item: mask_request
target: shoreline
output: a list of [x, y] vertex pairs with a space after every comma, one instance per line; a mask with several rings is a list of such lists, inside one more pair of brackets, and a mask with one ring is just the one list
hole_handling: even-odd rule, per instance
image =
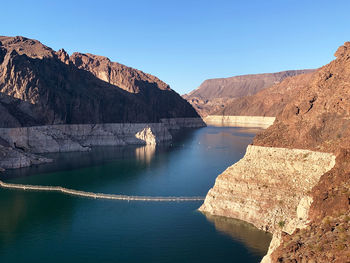
[[168, 119], [161, 119], [159, 123], [119, 123], [89, 124], [51, 125], [11, 128], [0, 128], [0, 170], [21, 168], [53, 161], [36, 154], [83, 151], [88, 151], [95, 146], [150, 145], [154, 145], [164, 143], [172, 140], [174, 134], [182, 129], [206, 127], [206, 125], [201, 118], [172, 118]]
[[255, 116], [234, 116], [214, 115], [209, 115], [203, 118], [204, 122], [208, 125], [219, 126], [223, 126], [244, 127], [254, 127], [267, 128], [273, 124], [275, 120], [275, 117]]
[[215, 184], [209, 191], [203, 204], [198, 210], [209, 214], [239, 219], [252, 224], [257, 228], [274, 234], [268, 251], [262, 262], [266, 263], [270, 262], [270, 255], [280, 244], [282, 231], [291, 234], [298, 228], [303, 229], [308, 223], [308, 213], [313, 200], [310, 194], [311, 189], [318, 183], [322, 175], [333, 168], [335, 164], [335, 154], [306, 150], [269, 147], [249, 145], [243, 158], [228, 168], [216, 178]]

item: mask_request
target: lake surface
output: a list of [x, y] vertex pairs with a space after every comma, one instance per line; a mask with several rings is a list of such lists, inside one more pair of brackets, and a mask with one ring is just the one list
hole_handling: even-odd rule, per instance
[[[271, 235], [256, 229], [249, 224], [237, 220], [206, 215], [196, 211], [203, 201], [187, 202], [141, 202], [87, 199], [51, 192], [27, 192], [15, 190], [0, 189], [0, 262], [61, 262], [127, 262], [242, 262], [246, 263], [259, 262], [266, 252], [271, 239]], [[45, 185], [56, 185], [93, 192], [133, 195], [162, 196], [204, 196], [213, 185], [218, 174], [243, 157], [246, 148], [258, 130], [250, 128], [214, 127], [208, 127], [199, 129], [183, 132], [170, 144], [155, 147], [151, 146], [103, 147], [94, 149], [90, 152], [55, 154], [50, 155], [56, 162], [31, 168], [14, 170], [1, 175], [2, 181], [15, 183]]]

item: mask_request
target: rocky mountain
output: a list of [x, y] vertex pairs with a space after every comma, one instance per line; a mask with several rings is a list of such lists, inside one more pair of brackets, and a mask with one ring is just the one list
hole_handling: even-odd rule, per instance
[[201, 210], [213, 214], [231, 216], [247, 221], [274, 234], [269, 251], [263, 262], [349, 262], [350, 254], [350, 117], [350, 42], [347, 42], [335, 52], [336, 59], [308, 76], [298, 76], [288, 80], [293, 90], [277, 116], [274, 124], [267, 129], [257, 134], [243, 159], [230, 167], [217, 178], [215, 185], [209, 192]]
[[253, 95], [259, 91], [267, 88], [279, 83], [286, 78], [301, 74], [313, 72], [313, 70], [291, 70], [274, 73], [258, 74], [245, 75], [226, 78], [210, 79], [206, 80], [195, 90], [183, 96], [186, 99], [191, 103], [203, 117], [221, 109], [230, 103], [234, 103], [235, 99]]
[[273, 125], [255, 138], [254, 144], [275, 147], [310, 149], [325, 152], [330, 152], [336, 155], [336, 165], [328, 172], [322, 175], [319, 182], [311, 191], [313, 202], [310, 209], [309, 216], [312, 221], [307, 228], [283, 237], [283, 243], [272, 255], [273, 260], [277, 262], [294, 262], [300, 260], [312, 259], [316, 262], [347, 262], [350, 257], [350, 248], [349, 244], [350, 238], [350, 168], [349, 162], [350, 148], [350, 42], [346, 42], [343, 46], [339, 47], [335, 54], [336, 59], [313, 74], [309, 82], [296, 93], [277, 118]]
[[107, 58], [90, 54], [75, 53], [70, 57], [63, 49], [57, 52], [35, 40], [22, 37], [9, 37], [1, 36], [0, 41], [0, 112], [2, 117], [0, 123], [2, 127], [13, 127], [52, 124], [78, 124], [134, 122], [158, 122], [163, 118], [199, 117], [191, 105], [183, 99], [165, 83], [153, 76], [132, 68], [111, 61]]
[[213, 115], [236, 116], [266, 116], [275, 117], [284, 107], [295, 94], [300, 91], [298, 90], [311, 80], [313, 72], [308, 73], [302, 74], [292, 77], [285, 78], [282, 82], [274, 85], [268, 88], [264, 89], [253, 95], [242, 97], [228, 103], [222, 108], [218, 110], [210, 112]]

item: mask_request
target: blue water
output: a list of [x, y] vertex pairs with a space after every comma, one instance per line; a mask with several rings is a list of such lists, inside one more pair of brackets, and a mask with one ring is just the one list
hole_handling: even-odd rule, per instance
[[[86, 199], [56, 193], [28, 192], [0, 189], [0, 262], [151, 262], [259, 262], [267, 250], [271, 236], [241, 221], [225, 218], [205, 215], [197, 211], [202, 202], [159, 203], [155, 202], [134, 202]], [[55, 161], [50, 164], [24, 169], [14, 170], [0, 176], [5, 182], [48, 185], [58, 185], [76, 189], [96, 192], [135, 195], [160, 196], [205, 196], [219, 174], [243, 156], [247, 145], [252, 142], [256, 129], [221, 127], [208, 127], [184, 132], [178, 135], [172, 144], [155, 147], [151, 146], [103, 147], [94, 149], [90, 152], [55, 154], [50, 155]]]

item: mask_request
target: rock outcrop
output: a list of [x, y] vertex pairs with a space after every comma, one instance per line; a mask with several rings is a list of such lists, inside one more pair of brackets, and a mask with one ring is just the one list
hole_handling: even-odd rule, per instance
[[41, 126], [17, 128], [0, 128], [0, 138], [7, 143], [11, 147], [20, 149], [26, 152], [39, 153], [59, 152], [82, 151], [89, 150], [89, 147], [96, 146], [114, 146], [132, 144], [156, 144], [165, 141], [170, 141], [172, 137], [167, 128], [162, 123], [148, 124], [127, 124], [83, 124], [61, 125]]
[[41, 156], [25, 152], [21, 150], [15, 149], [11, 147], [7, 147], [0, 145], [0, 172], [6, 171], [4, 170], [6, 169], [10, 169], [21, 168], [33, 165], [51, 162], [52, 160]]
[[[279, 83], [289, 77], [312, 72], [314, 70], [291, 70], [275, 73], [257, 74], [245, 75], [226, 78], [210, 79], [206, 80], [195, 90], [183, 96], [186, 99], [194, 106], [200, 115], [204, 117], [208, 115], [221, 115], [217, 113], [228, 105], [235, 104], [236, 99], [242, 98], [248, 96], [248, 97], [253, 95], [260, 91]], [[246, 115], [244, 114], [226, 114], [229, 115]], [[253, 116], [258, 114], [248, 114]]]
[[243, 159], [231, 166], [217, 178], [214, 186], [208, 193], [204, 203], [200, 208], [200, 210], [216, 215], [231, 217], [243, 220], [253, 224], [259, 228], [273, 233], [277, 230], [282, 229], [290, 234], [295, 230], [297, 226], [303, 225], [307, 221], [308, 215], [307, 211], [311, 203], [310, 191], [317, 183], [322, 175], [331, 169], [335, 164], [335, 157], [333, 154], [303, 150], [269, 147], [254, 146], [250, 144]]
[[[274, 233], [269, 252], [262, 262], [348, 262], [350, 255], [350, 201], [350, 103], [350, 42], [346, 42], [335, 54], [337, 58], [333, 61], [310, 75], [306, 81], [290, 94], [288, 101], [277, 116], [274, 124], [256, 136], [245, 157], [218, 177], [216, 184], [201, 209], [217, 214], [236, 217], [249, 221], [256, 225]], [[264, 150], [257, 156], [251, 156], [254, 148]], [[306, 157], [304, 165], [301, 161]], [[268, 191], [273, 188], [273, 193]], [[290, 172], [289, 176], [284, 176]]]
[[274, 85], [268, 88], [264, 89], [253, 95], [249, 96], [242, 97], [230, 102], [226, 103], [224, 107], [218, 109], [211, 112], [212, 115], [233, 116], [261, 116], [276, 117], [283, 109], [290, 100], [292, 98], [311, 80], [313, 72], [308, 72], [308, 73], [297, 75], [299, 76], [285, 78], [282, 82]]

